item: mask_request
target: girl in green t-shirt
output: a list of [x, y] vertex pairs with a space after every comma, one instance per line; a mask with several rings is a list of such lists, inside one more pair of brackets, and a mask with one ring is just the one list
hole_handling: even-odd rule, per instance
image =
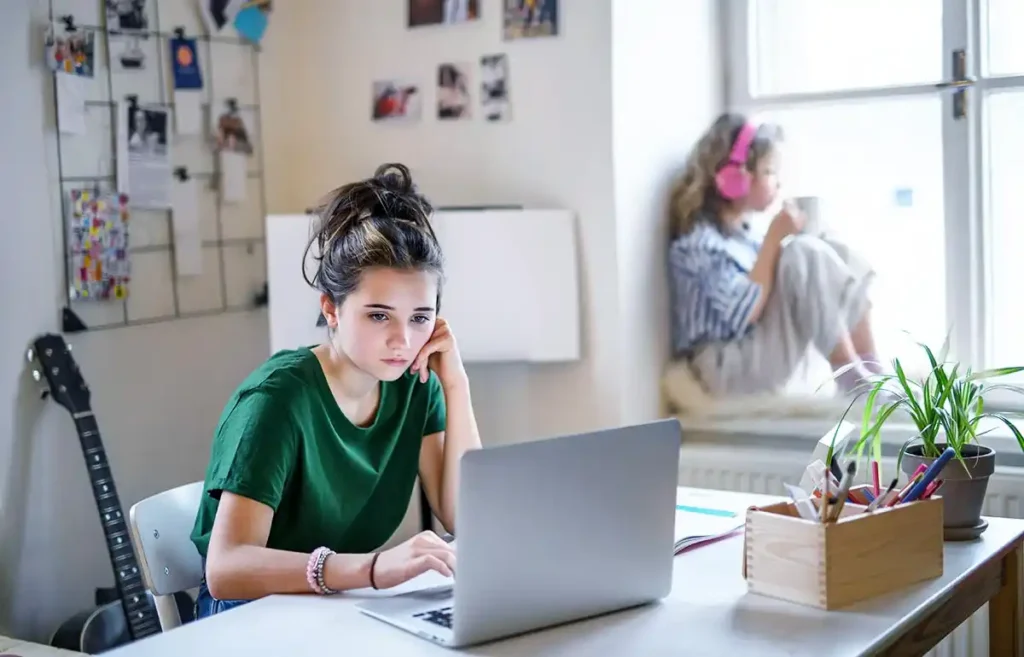
[[435, 516], [454, 534], [459, 459], [468, 450], [481, 447], [467, 378], [450, 325], [438, 316], [443, 278], [443, 256], [429, 221], [433, 207], [413, 186], [408, 168], [396, 163], [380, 167], [372, 178], [343, 186], [331, 193], [319, 209], [319, 225], [306, 250], [317, 270], [307, 281], [321, 292], [321, 311], [329, 337], [323, 344], [275, 353], [244, 380], [226, 405], [216, 430], [192, 539], [204, 560], [204, 578], [196, 608], [200, 618], [269, 594], [306, 592], [327, 593], [363, 587], [390, 588], [431, 569], [450, 577], [456, 568], [453, 548], [433, 532], [423, 532], [393, 548], [381, 551], [406, 514], [418, 475]]

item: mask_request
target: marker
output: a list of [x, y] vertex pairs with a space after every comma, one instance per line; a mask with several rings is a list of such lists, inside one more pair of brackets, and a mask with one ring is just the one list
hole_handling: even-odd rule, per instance
[[872, 473], [873, 493], [876, 498], [880, 493], [880, 465], [877, 460], [873, 460], [871, 464]]
[[921, 479], [906, 495], [902, 502], [911, 502], [917, 500], [951, 459], [955, 456], [955, 450], [951, 447], [947, 447], [945, 451], [929, 466]]
[[891, 497], [891, 499], [886, 506], [891, 507], [898, 503], [912, 488], [920, 479], [923, 475], [923, 473], [918, 473], [900, 490], [896, 494]]

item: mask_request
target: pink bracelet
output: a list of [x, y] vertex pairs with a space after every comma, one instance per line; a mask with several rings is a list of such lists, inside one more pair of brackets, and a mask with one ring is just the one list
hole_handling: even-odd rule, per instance
[[313, 592], [322, 595], [333, 593], [323, 582], [323, 566], [328, 556], [333, 555], [333, 551], [326, 547], [320, 546], [311, 553], [307, 563], [306, 575], [308, 584]]

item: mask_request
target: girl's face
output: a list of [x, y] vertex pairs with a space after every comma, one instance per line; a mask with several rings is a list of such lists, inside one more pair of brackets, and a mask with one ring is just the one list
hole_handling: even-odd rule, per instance
[[436, 320], [436, 308], [438, 283], [436, 275], [423, 271], [377, 268], [363, 272], [359, 286], [338, 307], [326, 295], [322, 297], [322, 309], [330, 327], [336, 329], [333, 338], [335, 347], [361, 370], [379, 380], [392, 381], [403, 375], [432, 334]]
[[777, 150], [773, 150], [761, 157], [752, 174], [750, 191], [745, 202], [746, 210], [758, 212], [764, 212], [775, 200], [779, 193], [778, 160]]

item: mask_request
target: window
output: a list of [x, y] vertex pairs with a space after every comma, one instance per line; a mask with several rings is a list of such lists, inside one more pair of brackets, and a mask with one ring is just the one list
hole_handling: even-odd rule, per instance
[[1013, 0], [740, 0], [726, 4], [730, 106], [783, 124], [787, 136], [782, 175], [787, 194], [821, 196], [826, 222], [871, 259], [880, 276], [872, 292], [880, 351], [919, 363], [916, 341], [938, 348], [951, 331], [951, 357], [976, 368], [1024, 364], [1024, 306], [1019, 281], [1024, 280], [1024, 194], [1020, 193], [1014, 157], [1024, 150], [1024, 41], [1018, 30], [1024, 23], [1024, 2]]

